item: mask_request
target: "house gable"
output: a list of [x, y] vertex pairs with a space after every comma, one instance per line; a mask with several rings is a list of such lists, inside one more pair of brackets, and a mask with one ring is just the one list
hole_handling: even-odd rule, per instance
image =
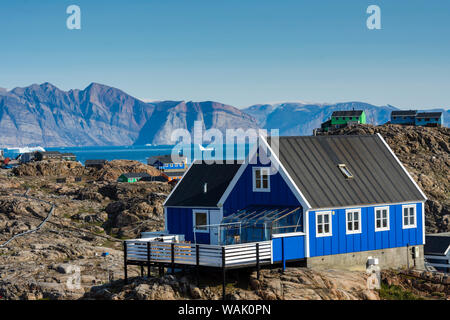
[[299, 200], [299, 196], [288, 182], [285, 174], [280, 166], [276, 173], [270, 175], [269, 181], [270, 187], [270, 191], [255, 191], [254, 188], [253, 176], [255, 168], [270, 168], [273, 163], [278, 160], [272, 157], [270, 163], [261, 163], [261, 155], [264, 151], [258, 146], [257, 151], [250, 153], [249, 157], [243, 167], [237, 173], [235, 177], [225, 192], [222, 198], [219, 202], [219, 206], [223, 206], [223, 213], [225, 217], [237, 211], [251, 205], [270, 205], [293, 206], [304, 206], [303, 201]]

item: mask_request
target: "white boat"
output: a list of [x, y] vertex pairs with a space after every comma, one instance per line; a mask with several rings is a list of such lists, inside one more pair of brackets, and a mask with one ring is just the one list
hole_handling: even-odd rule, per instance
[[204, 152], [207, 151], [213, 151], [216, 150], [212, 147], [206, 148], [204, 147], [200, 144], [198, 144], [200, 151]]

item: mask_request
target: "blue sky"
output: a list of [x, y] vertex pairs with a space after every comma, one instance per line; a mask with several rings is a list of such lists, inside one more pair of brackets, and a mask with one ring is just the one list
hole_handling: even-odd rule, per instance
[[[62, 89], [83, 88], [93, 81], [117, 87], [138, 98], [149, 100], [213, 100], [243, 108], [258, 103], [289, 101], [327, 102], [362, 101], [379, 105], [390, 104], [402, 108], [448, 108], [450, 102], [450, 0], [419, 1], [413, 0], [380, 1], [350, 0], [341, 1], [331, 0], [309, 1], [295, 0], [101, 0], [0, 0], [0, 87], [10, 88], [49, 81]], [[68, 30], [66, 26], [66, 8], [72, 4], [80, 5], [82, 15], [82, 30]], [[372, 4], [380, 5], [382, 30], [368, 30], [366, 26], [366, 8]]]

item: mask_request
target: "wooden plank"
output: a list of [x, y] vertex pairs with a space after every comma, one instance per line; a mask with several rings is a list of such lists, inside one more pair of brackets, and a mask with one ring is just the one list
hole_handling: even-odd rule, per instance
[[[235, 256], [240, 256], [249, 254], [256, 253], [256, 249], [252, 250], [248, 250], [241, 252], [230, 253], [226, 253], [227, 258], [228, 257]], [[271, 252], [271, 248], [264, 248], [266, 249], [261, 249], [259, 250], [261, 254], [267, 253], [270, 254]]]
[[[251, 256], [237, 257], [231, 259], [227, 258], [226, 257], [226, 262], [234, 262], [244, 260], [252, 260], [256, 261], [256, 254]], [[270, 259], [270, 256], [260, 256], [260, 260], [265, 260]]]

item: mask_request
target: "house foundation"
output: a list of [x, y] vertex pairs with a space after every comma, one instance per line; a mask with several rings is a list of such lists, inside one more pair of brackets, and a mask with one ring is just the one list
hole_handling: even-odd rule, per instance
[[362, 271], [366, 270], [366, 265], [368, 257], [377, 258], [381, 269], [398, 268], [413, 268], [423, 270], [424, 268], [424, 245], [418, 245], [416, 246], [389, 248], [384, 249], [331, 255], [306, 258], [306, 263], [308, 268], [317, 269], [336, 269], [356, 271]]

